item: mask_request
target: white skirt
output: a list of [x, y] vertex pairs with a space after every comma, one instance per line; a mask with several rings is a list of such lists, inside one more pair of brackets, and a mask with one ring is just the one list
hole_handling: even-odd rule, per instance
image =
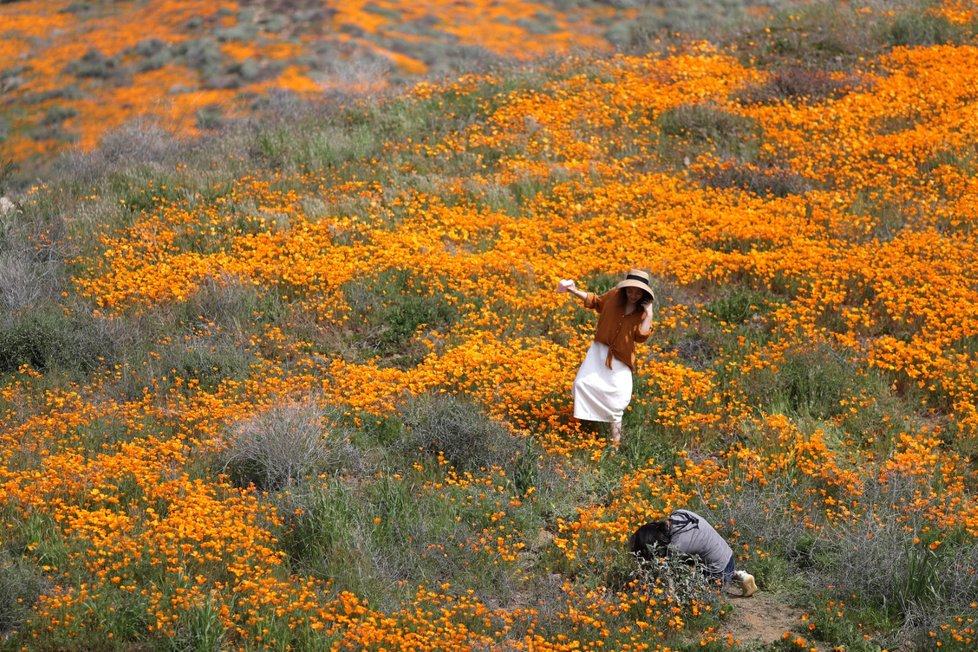
[[573, 383], [574, 417], [578, 419], [603, 422], [621, 422], [624, 411], [630, 402], [633, 384], [631, 369], [625, 363], [612, 356], [612, 368], [608, 368], [605, 363], [608, 355], [609, 347], [601, 342], [593, 341]]

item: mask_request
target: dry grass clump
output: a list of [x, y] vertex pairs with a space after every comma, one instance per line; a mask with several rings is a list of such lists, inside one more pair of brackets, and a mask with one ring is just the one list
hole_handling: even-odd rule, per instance
[[802, 176], [782, 166], [771, 164], [736, 164], [729, 161], [698, 170], [697, 174], [705, 186], [717, 188], [739, 188], [759, 196], [784, 197], [791, 195], [800, 195], [812, 189], [813, 184]]
[[404, 452], [419, 452], [432, 457], [442, 456], [460, 471], [477, 471], [495, 466], [502, 467], [510, 466], [526, 450], [526, 445], [516, 436], [510, 433], [504, 425], [490, 418], [473, 402], [463, 396], [434, 393], [410, 399], [401, 411], [407, 431], [402, 444]]
[[778, 102], [789, 99], [815, 102], [828, 99], [837, 99], [843, 96], [859, 83], [859, 78], [852, 75], [835, 73], [794, 63], [772, 71], [763, 83], [750, 85], [736, 94], [737, 99], [750, 103]]
[[814, 568], [820, 585], [857, 596], [860, 603], [882, 609], [902, 623], [900, 636], [922, 644], [928, 641], [927, 631], [951, 618], [973, 611], [978, 595], [978, 542], [958, 529], [942, 533], [933, 529], [928, 519], [913, 504], [927, 499], [933, 490], [911, 477], [894, 476], [886, 480], [868, 484], [862, 498], [863, 512], [827, 529], [832, 535], [817, 546], [819, 564]]
[[33, 564], [4, 550], [0, 550], [0, 642], [8, 631], [17, 627], [29, 614], [31, 609], [43, 591], [48, 588], [40, 570]]
[[356, 462], [356, 451], [348, 439], [330, 428], [330, 414], [313, 396], [299, 400], [284, 400], [268, 407], [236, 426], [222, 454], [224, 468], [239, 487], [251, 484], [262, 490], [278, 490], [292, 486], [304, 478], [323, 473], [336, 473]]

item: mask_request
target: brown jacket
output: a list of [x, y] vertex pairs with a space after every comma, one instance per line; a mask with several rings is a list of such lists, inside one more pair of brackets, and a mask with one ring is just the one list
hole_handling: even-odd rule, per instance
[[644, 311], [639, 309], [628, 315], [624, 315], [624, 307], [620, 289], [615, 288], [600, 296], [589, 292], [584, 301], [584, 306], [596, 310], [600, 314], [594, 339], [609, 346], [609, 354], [605, 364], [611, 369], [611, 357], [613, 356], [627, 365], [634, 371], [635, 367], [635, 344], [646, 341], [650, 334], [643, 335], [639, 333], [639, 327], [644, 318]]

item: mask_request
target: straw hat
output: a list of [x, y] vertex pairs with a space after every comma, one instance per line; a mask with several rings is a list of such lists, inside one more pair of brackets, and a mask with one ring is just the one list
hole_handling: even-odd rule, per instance
[[646, 272], [639, 269], [633, 269], [628, 272], [626, 276], [616, 287], [620, 289], [631, 287], [635, 287], [641, 289], [646, 292], [655, 300], [655, 296], [651, 286], [651, 276]]

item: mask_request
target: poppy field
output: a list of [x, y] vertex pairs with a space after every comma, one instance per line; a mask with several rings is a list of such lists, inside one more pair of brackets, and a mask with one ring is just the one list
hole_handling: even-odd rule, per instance
[[194, 137], [269, 105], [269, 99], [282, 95], [323, 98], [377, 93], [426, 76], [442, 75], [499, 60], [530, 60], [582, 50], [605, 52], [630, 44], [650, 30], [679, 29], [724, 16], [740, 16], [766, 8], [751, 2], [710, 0], [697, 13], [668, 3], [639, 4], [590, 2], [529, 2], [498, 0], [399, 2], [391, 0], [328, 2], [321, 0], [262, 0], [52, 1], [8, 0], [0, 5], [0, 139], [5, 142], [5, 157], [37, 164], [71, 148], [92, 149], [108, 131], [137, 119], [151, 118], [172, 134]]
[[[480, 30], [481, 47], [527, 58], [336, 102], [293, 99], [261, 117], [226, 121], [193, 141], [196, 99], [159, 122], [131, 122], [116, 102], [64, 119], [82, 146], [58, 160], [59, 175], [15, 193], [0, 229], [0, 650], [972, 650], [978, 638], [978, 23], [974, 2], [817, 3], [761, 14], [725, 39], [658, 39], [643, 52], [566, 50], [571, 12], [558, 12], [539, 53], [517, 48], [505, 31]], [[607, 427], [574, 420], [570, 384], [591, 340], [597, 316], [554, 288], [564, 277], [600, 293], [634, 266], [651, 272], [658, 300], [652, 335], [641, 347], [620, 450], [607, 447]], [[636, 527], [678, 508], [694, 509], [716, 526], [764, 593], [778, 594], [804, 614], [775, 641], [739, 640], [725, 626], [745, 603], [686, 577], [673, 591], [634, 560], [625, 543]], [[10, 158], [22, 166], [48, 145], [9, 134]], [[139, 4], [181, 24], [193, 17], [190, 1]], [[498, 2], [498, 24], [518, 24], [527, 3]], [[32, 30], [70, 29], [71, 13], [53, 11]], [[28, 37], [0, 44], [6, 58], [32, 47]], [[391, 28], [340, 13], [362, 33]], [[373, 2], [365, 15], [384, 16], [400, 3]], [[28, 82], [37, 94], [58, 78], [53, 72]], [[269, 83], [308, 78], [286, 66]], [[107, 57], [139, 44], [121, 42], [99, 49]], [[30, 4], [0, 4], [5, 20]], [[287, 47], [268, 36], [266, 57]], [[207, 99], [230, 112], [231, 96]]]

